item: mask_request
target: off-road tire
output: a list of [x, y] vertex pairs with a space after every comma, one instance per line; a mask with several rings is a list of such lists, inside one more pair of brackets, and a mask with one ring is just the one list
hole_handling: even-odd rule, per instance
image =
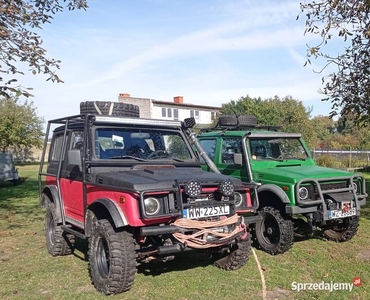
[[124, 230], [114, 228], [110, 221], [103, 219], [95, 223], [92, 230], [91, 236], [89, 240], [88, 252], [89, 260], [89, 271], [92, 282], [96, 289], [102, 293], [108, 295], [121, 293], [129, 290], [134, 282], [135, 276], [137, 271], [136, 264], [135, 243], [132, 234]]
[[245, 265], [249, 259], [251, 252], [251, 235], [248, 233], [247, 237], [243, 240], [237, 240], [237, 242], [229, 247], [228, 251], [223, 252], [218, 254], [217, 260], [214, 260], [213, 264], [217, 267], [224, 270], [228, 271], [235, 270], [239, 269]]
[[106, 115], [126, 117], [140, 117], [139, 106], [131, 104], [121, 102], [99, 101], [86, 101], [80, 103], [80, 114], [89, 114]]
[[244, 127], [255, 127], [257, 124], [257, 119], [255, 116], [251, 115], [242, 115], [238, 116], [234, 115], [224, 115], [219, 117], [219, 126], [224, 127], [233, 127], [237, 126]]
[[223, 127], [236, 126], [237, 124], [237, 117], [234, 115], [223, 115], [219, 117], [219, 121], [218, 121], [220, 126]]
[[323, 236], [327, 239], [336, 242], [345, 242], [351, 240], [357, 233], [359, 225], [359, 217], [357, 216], [354, 216], [343, 219], [343, 223], [338, 226], [334, 224], [332, 226], [323, 228]]
[[45, 231], [46, 245], [49, 253], [53, 256], [59, 256], [68, 255], [72, 253], [74, 248], [75, 239], [74, 235], [66, 233], [61, 227], [57, 222], [55, 204], [49, 200], [47, 200], [45, 205], [46, 209], [45, 216]]
[[260, 211], [263, 220], [257, 222], [253, 227], [254, 230], [253, 235], [254, 240], [256, 243], [258, 248], [272, 255], [281, 254], [288, 251], [291, 247], [294, 241], [294, 229], [293, 222], [289, 216], [283, 217], [281, 216], [280, 211], [270, 206], [265, 206]]
[[242, 115], [238, 116], [238, 125], [240, 126], [255, 127], [257, 124], [257, 117], [252, 115]]

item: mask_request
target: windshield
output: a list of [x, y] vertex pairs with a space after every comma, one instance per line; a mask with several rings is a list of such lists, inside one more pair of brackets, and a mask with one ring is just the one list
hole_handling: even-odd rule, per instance
[[145, 129], [135, 128], [97, 128], [95, 132], [95, 154], [97, 158], [102, 159], [139, 158], [140, 160], [161, 159], [188, 160], [193, 158], [183, 137], [178, 131]]
[[252, 160], [277, 160], [296, 159], [300, 159], [304, 160], [310, 157], [308, 155], [299, 138], [287, 137], [277, 138], [259, 138], [249, 139], [249, 147]]

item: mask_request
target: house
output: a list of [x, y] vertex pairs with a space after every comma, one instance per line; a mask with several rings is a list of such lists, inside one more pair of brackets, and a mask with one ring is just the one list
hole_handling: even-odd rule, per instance
[[198, 125], [203, 126], [211, 124], [220, 112], [221, 107], [200, 105], [184, 103], [182, 95], [174, 97], [173, 102], [167, 101], [162, 101], [146, 98], [141, 98], [131, 97], [130, 94], [124, 93], [120, 93], [117, 101], [131, 104], [138, 105], [140, 109], [140, 117], [143, 118], [162, 119], [167, 120], [184, 120], [185, 118], [194, 117]]

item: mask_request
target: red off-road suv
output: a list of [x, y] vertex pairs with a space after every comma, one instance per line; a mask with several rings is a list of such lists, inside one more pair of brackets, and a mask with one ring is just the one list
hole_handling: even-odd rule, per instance
[[[138, 118], [139, 114], [138, 108], [128, 104], [115, 116], [104, 115], [104, 111], [94, 103], [95, 107], [90, 111], [91, 105], [81, 105], [82, 114], [48, 121], [42, 161], [44, 161], [47, 142], [51, 128], [55, 128], [52, 136], [47, 165], [41, 164], [39, 173], [40, 205], [46, 209], [45, 220], [45, 232], [47, 248], [52, 256], [72, 254], [75, 238], [88, 239], [89, 272], [95, 288], [105, 294], [115, 294], [129, 290], [134, 282], [137, 262], [171, 259], [177, 253], [191, 249], [207, 252], [219, 269], [234, 270], [243, 266], [249, 258], [251, 243], [248, 231], [248, 223], [255, 221], [255, 217], [241, 217], [236, 214], [236, 209], [254, 212], [255, 208], [252, 203], [249, 192], [249, 186], [234, 178], [220, 174], [213, 165], [214, 173], [202, 171], [199, 159], [191, 147], [198, 144], [191, 129], [195, 123], [193, 117], [184, 121], [168, 121]], [[199, 150], [205, 161], [210, 161], [203, 151]], [[116, 110], [111, 106], [106, 114], [111, 114]]]

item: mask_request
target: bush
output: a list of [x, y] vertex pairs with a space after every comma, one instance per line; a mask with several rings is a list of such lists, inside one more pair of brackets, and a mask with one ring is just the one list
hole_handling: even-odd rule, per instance
[[341, 158], [329, 155], [322, 155], [315, 158], [316, 164], [320, 166], [332, 168], [342, 169], [355, 168], [369, 168], [369, 162], [366, 160], [353, 157], [352, 156], [351, 161], [350, 161], [349, 157]]
[[328, 155], [323, 155], [316, 158], [315, 159], [317, 165], [325, 167], [341, 169], [339, 168], [344, 168], [347, 167], [343, 165], [341, 160], [335, 158], [335, 157]]

